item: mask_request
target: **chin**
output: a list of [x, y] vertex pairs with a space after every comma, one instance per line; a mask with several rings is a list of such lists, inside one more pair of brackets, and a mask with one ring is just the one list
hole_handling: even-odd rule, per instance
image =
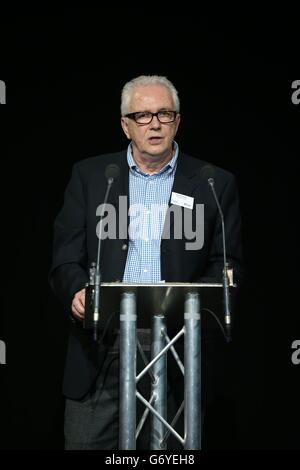
[[151, 154], [156, 155], [164, 153], [168, 150], [167, 149], [164, 144], [164, 146], [159, 144], [160, 145], [152, 145], [149, 147], [148, 148], [148, 153]]

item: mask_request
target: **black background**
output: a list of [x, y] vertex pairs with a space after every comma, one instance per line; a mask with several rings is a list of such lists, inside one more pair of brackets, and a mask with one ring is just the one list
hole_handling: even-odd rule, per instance
[[148, 8], [132, 10], [117, 7], [113, 10], [68, 8], [57, 10], [14, 11], [4, 12], [0, 19], [1, 33], [0, 79], [7, 83], [7, 104], [1, 107], [1, 301], [0, 337], [7, 345], [7, 365], [0, 365], [1, 391], [1, 449], [62, 449], [63, 402], [60, 391], [68, 325], [61, 308], [48, 287], [47, 278], [50, 265], [53, 221], [62, 203], [63, 193], [73, 163], [87, 157], [124, 148], [127, 143], [119, 124], [120, 91], [126, 81], [140, 74], [165, 74], [178, 88], [181, 100], [182, 123], [176, 140], [184, 151], [229, 170], [236, 175], [240, 192], [246, 277], [235, 319], [234, 342], [228, 347], [230, 363], [225, 389], [231, 412], [225, 409], [228, 402], [221, 400], [210, 425], [209, 448], [255, 449], [296, 449], [299, 445], [299, 368], [291, 363], [291, 343], [300, 337], [298, 297], [298, 252], [297, 209], [300, 107], [291, 102], [292, 82], [300, 78], [296, 13], [229, 12], [206, 16], [195, 11], [164, 13], [158, 4]]

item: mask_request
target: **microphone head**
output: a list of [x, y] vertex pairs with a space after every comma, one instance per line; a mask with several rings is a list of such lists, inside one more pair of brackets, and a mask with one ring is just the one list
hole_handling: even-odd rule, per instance
[[210, 180], [214, 181], [215, 171], [215, 170], [213, 166], [209, 164], [205, 164], [199, 171], [199, 177], [204, 180], [208, 181], [210, 183], [209, 179]]
[[120, 173], [120, 167], [116, 164], [108, 164], [105, 170], [105, 176], [107, 179], [111, 179], [112, 178], [114, 180], [118, 178]]

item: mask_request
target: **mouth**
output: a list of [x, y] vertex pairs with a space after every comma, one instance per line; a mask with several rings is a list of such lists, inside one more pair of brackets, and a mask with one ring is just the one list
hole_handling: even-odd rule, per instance
[[155, 137], [151, 137], [147, 140], [152, 144], [155, 145], [161, 143], [163, 139], [164, 138], [156, 136]]

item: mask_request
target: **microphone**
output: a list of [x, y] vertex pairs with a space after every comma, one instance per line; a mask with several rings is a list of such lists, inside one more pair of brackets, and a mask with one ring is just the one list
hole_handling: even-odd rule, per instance
[[230, 299], [229, 288], [228, 265], [226, 255], [226, 246], [225, 229], [224, 218], [222, 210], [215, 190], [215, 171], [213, 167], [208, 164], [203, 167], [200, 171], [201, 177], [205, 179], [208, 183], [211, 190], [216, 203], [221, 220], [222, 230], [223, 257], [223, 274], [222, 278], [223, 288], [223, 292], [224, 314], [225, 326], [227, 334], [227, 342], [231, 342], [231, 314]]
[[120, 169], [118, 165], [114, 164], [109, 164], [105, 170], [105, 176], [107, 180], [107, 186], [105, 195], [103, 203], [103, 210], [100, 216], [99, 231], [99, 235], [96, 266], [93, 262], [92, 264], [94, 268], [94, 291], [93, 314], [93, 337], [96, 342], [98, 338], [98, 323], [99, 319], [100, 299], [100, 287], [101, 281], [100, 264], [101, 242], [102, 237], [101, 235], [102, 229], [102, 225], [104, 210], [113, 182], [118, 178], [120, 173]]

